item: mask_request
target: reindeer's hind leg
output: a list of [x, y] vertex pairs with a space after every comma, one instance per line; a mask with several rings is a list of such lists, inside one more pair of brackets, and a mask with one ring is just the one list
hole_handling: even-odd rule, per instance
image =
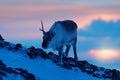
[[67, 58], [68, 57], [68, 53], [70, 49], [70, 45], [67, 45], [66, 47], [65, 56], [63, 56]]
[[76, 46], [77, 38], [75, 38], [75, 41], [73, 45], [74, 57], [75, 60], [78, 60], [78, 58], [76, 50]]

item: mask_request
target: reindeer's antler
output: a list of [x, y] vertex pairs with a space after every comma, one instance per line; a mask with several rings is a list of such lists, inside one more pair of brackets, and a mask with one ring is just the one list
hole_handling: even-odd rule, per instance
[[42, 31], [44, 33], [45, 33], [43, 23], [41, 19], [41, 23], [42, 29], [39, 30]]

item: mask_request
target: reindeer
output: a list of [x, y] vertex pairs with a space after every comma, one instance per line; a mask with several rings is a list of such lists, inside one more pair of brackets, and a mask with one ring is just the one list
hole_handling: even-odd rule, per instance
[[[74, 55], [74, 59], [77, 60], [78, 60], [76, 49], [77, 35], [77, 24], [71, 20], [57, 21], [52, 25], [49, 31], [45, 32], [44, 29], [43, 23], [41, 19], [41, 21], [42, 29], [39, 30], [43, 32], [43, 38], [42, 47], [45, 49], [49, 48], [53, 48], [53, 49], [58, 51], [59, 56], [58, 59], [58, 63], [60, 62], [61, 64], [63, 56], [66, 57], [68, 56], [68, 52], [69, 52], [71, 46], [73, 47]], [[66, 46], [66, 50], [64, 54], [63, 50], [64, 46]]]

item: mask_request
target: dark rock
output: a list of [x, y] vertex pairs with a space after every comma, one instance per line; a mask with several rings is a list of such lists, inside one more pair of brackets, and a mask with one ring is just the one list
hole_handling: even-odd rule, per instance
[[19, 42], [18, 44], [16, 44], [17, 49], [18, 48], [22, 48], [22, 46]]
[[3, 41], [4, 40], [2, 36], [1, 35], [0, 33], [0, 40]]
[[110, 78], [111, 80], [112, 76], [112, 73], [110, 69], [105, 69], [104, 73], [102, 75], [103, 78]]
[[0, 75], [0, 80], [3, 80], [1, 76]]
[[120, 80], [120, 71], [118, 71], [114, 69], [112, 71], [112, 80]]
[[77, 65], [81, 70], [82, 72], [86, 72], [86, 65], [89, 63], [86, 61], [78, 61]]
[[4, 43], [7, 47], [10, 43], [8, 42], [4, 42]]
[[7, 77], [7, 75], [4, 71], [0, 71], [0, 78], [2, 76]]
[[98, 68], [101, 70], [99, 71], [104, 71], [106, 69], [102, 67]]
[[48, 56], [47, 55], [48, 59], [52, 60], [54, 63], [57, 63], [58, 59], [58, 55], [55, 54], [51, 52], [50, 52], [47, 54]]
[[113, 77], [111, 75], [104, 73], [102, 75], [103, 78], [107, 78], [111, 79]]
[[18, 71], [22, 71], [24, 69], [20, 68], [14, 68]]
[[13, 47], [13, 50], [17, 51], [21, 49], [22, 47], [22, 45], [18, 43], [18, 44], [15, 45], [15, 47]]
[[83, 61], [78, 61], [78, 63], [83, 64], [87, 64], [89, 63], [85, 60]]
[[93, 71], [85, 71], [89, 74], [93, 74]]
[[29, 73], [21, 73], [21, 74], [25, 79], [26, 80], [36, 80], [34, 75]]
[[6, 68], [6, 66], [0, 59], [0, 70]]
[[0, 59], [0, 77], [3, 76], [7, 77], [5, 76], [7, 76], [6, 72], [5, 74], [6, 66]]
[[26, 70], [21, 70], [21, 73], [28, 73], [28, 71]]
[[61, 67], [68, 69], [72, 69], [71, 65], [66, 63], [64, 63]]
[[33, 47], [28, 48], [28, 51], [26, 53], [31, 59], [35, 59], [36, 57], [40, 57], [44, 59], [48, 58], [47, 57], [47, 54], [41, 49], [37, 48], [36, 50], [36, 48], [32, 46]]
[[19, 74], [25, 78], [25, 80], [36, 80], [34, 75], [30, 73], [29, 74], [27, 70], [23, 70], [22, 68], [15, 68]]
[[30, 73], [28, 73], [28, 71], [21, 68], [17, 68], [13, 69], [9, 67], [8, 69], [5, 64], [0, 60], [0, 80], [2, 80], [2, 78], [3, 76], [7, 78], [7, 74], [13, 74], [23, 76], [24, 79], [27, 80], [36, 80], [34, 75]]
[[12, 73], [13, 71], [13, 69], [9, 67], [8, 69], [7, 67], [5, 71], [8, 73]]
[[39, 56], [43, 58], [44, 59], [48, 58], [47, 57], [47, 54], [41, 49], [37, 48], [36, 51], [36, 52], [38, 55]]
[[77, 67], [77, 61], [71, 57], [66, 58], [64, 57], [63, 59], [63, 63], [69, 64], [71, 67]]
[[31, 59], [35, 58], [33, 56], [33, 54], [34, 53], [30, 52], [25, 53], [28, 55], [30, 59]]
[[0, 48], [1, 48], [5, 47], [3, 43], [0, 43]]
[[36, 53], [36, 48], [32, 46], [33, 47], [28, 48], [28, 52], [26, 54], [32, 59], [36, 58], [38, 55], [37, 51]]
[[33, 51], [36, 49], [34, 46], [31, 46], [31, 47], [27, 49]]
[[101, 78], [100, 74], [98, 73], [95, 74], [94, 72], [93, 75], [94, 77]]
[[97, 66], [90, 64], [90, 69], [92, 69], [94, 71], [99, 71]]
[[108, 69], [106, 69], [104, 73], [108, 75], [108, 76], [112, 76], [112, 70]]
[[78, 65], [78, 66], [82, 72], [86, 72], [86, 70], [85, 65], [81, 64]]
[[65, 58], [64, 56], [63, 61], [64, 62], [77, 62], [71, 57]]

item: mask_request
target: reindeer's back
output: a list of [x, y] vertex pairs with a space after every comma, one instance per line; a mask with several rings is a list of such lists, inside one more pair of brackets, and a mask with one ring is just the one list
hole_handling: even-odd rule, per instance
[[67, 32], [73, 32], [77, 30], [77, 25], [74, 21], [70, 20], [66, 20], [64, 21], [58, 21], [63, 27]]

